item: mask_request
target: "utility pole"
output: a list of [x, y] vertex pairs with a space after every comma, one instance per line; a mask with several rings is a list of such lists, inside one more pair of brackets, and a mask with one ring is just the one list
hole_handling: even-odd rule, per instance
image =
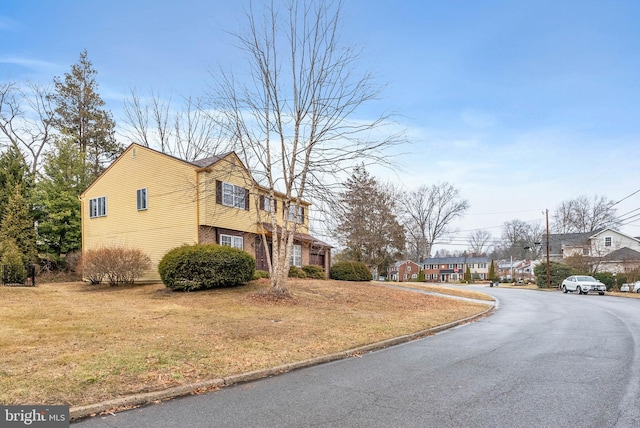
[[549, 252], [550, 254], [549, 233], [549, 222], [548, 209], [546, 209], [546, 264], [547, 284], [547, 288], [550, 288], [550, 257]]

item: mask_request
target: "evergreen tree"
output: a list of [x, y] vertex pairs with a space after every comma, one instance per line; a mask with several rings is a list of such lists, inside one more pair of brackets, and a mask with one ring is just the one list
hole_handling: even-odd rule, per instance
[[470, 283], [472, 278], [470, 268], [467, 264], [466, 269], [464, 276], [464, 280], [468, 283]]
[[90, 183], [90, 175], [85, 168], [85, 158], [73, 139], [58, 139], [54, 144], [53, 150], [46, 155], [43, 167], [44, 175], [37, 185], [34, 199], [38, 216], [38, 237], [39, 251], [56, 257], [81, 248], [81, 206], [78, 196]]
[[335, 229], [336, 234], [345, 248], [344, 252], [350, 260], [363, 262], [370, 267], [376, 267], [379, 272], [384, 272], [387, 266], [394, 262], [400, 255], [404, 247], [405, 241], [404, 231], [393, 212], [395, 201], [391, 193], [378, 183], [361, 165], [355, 168], [354, 173], [345, 184], [346, 189], [341, 195], [339, 206], [335, 210], [335, 215], [339, 222]]
[[4, 209], [12, 193], [14, 192], [16, 185], [20, 185], [24, 197], [27, 198], [27, 193], [30, 187], [30, 182], [28, 168], [20, 152], [14, 146], [10, 146], [0, 157], [0, 219], [2, 218]]
[[23, 196], [22, 185], [17, 184], [6, 205], [0, 223], [0, 242], [2, 242], [4, 247], [10, 242], [15, 243], [23, 256], [23, 262], [35, 261], [37, 257], [36, 244], [36, 238], [32, 214], [27, 199]]
[[104, 109], [105, 103], [97, 92], [98, 84], [95, 79], [97, 71], [93, 69], [86, 50], [80, 54], [79, 62], [71, 66], [71, 73], [66, 73], [63, 81], [58, 77], [54, 78], [55, 91], [51, 98], [55, 105], [54, 125], [59, 131], [73, 139], [80, 151], [84, 155], [93, 179], [102, 172], [105, 162], [110, 162], [122, 151], [122, 147], [115, 141], [115, 124], [109, 111]]
[[488, 279], [491, 281], [493, 281], [497, 279], [496, 277], [495, 270], [495, 265], [493, 260], [491, 260], [491, 262], [488, 275]]

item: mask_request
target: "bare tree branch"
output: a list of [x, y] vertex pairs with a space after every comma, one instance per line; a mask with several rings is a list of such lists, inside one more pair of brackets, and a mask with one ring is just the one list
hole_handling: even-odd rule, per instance
[[[248, 84], [242, 85], [233, 73], [222, 72], [216, 78], [216, 88], [210, 95], [210, 105], [220, 116], [220, 123], [226, 134], [233, 138], [238, 153], [257, 179], [272, 195], [277, 191], [284, 193], [286, 209], [297, 207], [303, 198], [321, 196], [323, 200], [336, 199], [336, 176], [362, 162], [389, 163], [383, 149], [400, 142], [400, 135], [385, 132], [384, 128], [391, 123], [387, 114], [369, 121], [353, 119], [356, 109], [379, 96], [379, 88], [375, 86], [371, 74], [357, 72], [358, 52], [340, 42], [339, 35], [341, 3], [290, 0], [281, 11], [272, 1], [261, 16], [252, 7], [247, 13], [248, 31], [236, 35], [240, 46], [248, 56], [250, 67]], [[287, 292], [286, 279], [296, 225], [285, 218], [279, 235], [272, 236], [274, 262], [271, 277], [273, 291]], [[272, 229], [277, 230], [276, 217], [272, 215]]]

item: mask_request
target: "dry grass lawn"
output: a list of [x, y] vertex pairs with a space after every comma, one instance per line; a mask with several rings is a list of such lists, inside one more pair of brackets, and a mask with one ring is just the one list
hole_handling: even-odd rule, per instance
[[292, 280], [289, 285], [294, 297], [289, 301], [273, 302], [260, 294], [268, 290], [268, 282], [262, 281], [236, 288], [187, 293], [172, 292], [160, 284], [120, 287], [92, 286], [81, 283], [42, 284], [34, 288], [0, 288], [0, 404], [65, 404], [76, 406], [93, 403], [134, 393], [144, 392], [276, 366], [336, 352], [433, 327], [478, 313], [486, 309], [485, 305], [383, 287], [368, 283], [351, 283], [335, 281]]

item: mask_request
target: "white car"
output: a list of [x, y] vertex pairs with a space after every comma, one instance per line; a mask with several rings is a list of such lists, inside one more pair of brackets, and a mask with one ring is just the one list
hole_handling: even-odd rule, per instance
[[564, 293], [577, 291], [581, 294], [587, 294], [590, 292], [596, 292], [600, 295], [604, 295], [606, 290], [606, 285], [591, 276], [577, 275], [566, 278], [561, 284], [560, 288]]
[[624, 292], [627, 292], [631, 291], [635, 293], [640, 293], [640, 281], [637, 281], [633, 283], [626, 283], [622, 285], [620, 290]]

